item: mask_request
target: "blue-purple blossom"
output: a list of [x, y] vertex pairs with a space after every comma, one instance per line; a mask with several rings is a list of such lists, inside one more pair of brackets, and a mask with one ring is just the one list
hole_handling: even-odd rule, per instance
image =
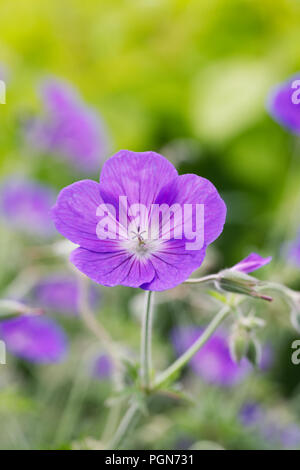
[[[228, 344], [228, 334], [223, 330], [216, 332], [193, 357], [190, 362], [191, 369], [205, 382], [221, 386], [228, 387], [233, 386], [243, 380], [252, 369], [251, 365], [246, 359], [242, 359], [238, 365], [232, 360]], [[176, 327], [172, 333], [172, 343], [177, 354], [180, 355], [192, 345], [199, 337], [202, 333], [204, 329], [197, 327]]]
[[[90, 180], [79, 181], [63, 189], [53, 210], [53, 218], [58, 231], [74, 243], [80, 246], [71, 255], [71, 262], [82, 272], [96, 282], [108, 286], [123, 285], [158, 291], [172, 288], [186, 280], [203, 262], [207, 246], [215, 240], [223, 230], [226, 214], [226, 206], [211, 182], [195, 174], [179, 175], [173, 165], [162, 156], [154, 152], [137, 153], [123, 150], [112, 157], [104, 164], [100, 178], [100, 184]], [[170, 207], [176, 204], [179, 213], [185, 205], [194, 208], [199, 206], [204, 207], [203, 226], [203, 241], [197, 249], [189, 249], [188, 245], [191, 241], [190, 235], [194, 232], [197, 239], [196, 222], [194, 218], [190, 218], [191, 225], [190, 231], [179, 239], [174, 234], [175, 230], [182, 229], [183, 220], [171, 229], [169, 239], [164, 238], [165, 225], [159, 225], [154, 237], [148, 235], [153, 219], [153, 207]], [[147, 210], [147, 215], [139, 214], [139, 223], [132, 213], [125, 212], [125, 221], [121, 216], [119, 207], [121, 198], [126, 198], [127, 207], [142, 206]], [[104, 219], [108, 219], [110, 223], [103, 237], [99, 237], [98, 227]], [[111, 229], [111, 225], [118, 228], [118, 235]]]
[[251, 253], [249, 256], [242, 260], [231, 268], [231, 269], [236, 270], [242, 272], [246, 274], [250, 273], [260, 268], [269, 263], [272, 259], [272, 257], [268, 257], [264, 258], [259, 255], [255, 253]]
[[268, 110], [272, 117], [280, 124], [293, 133], [300, 134], [300, 103], [299, 96], [300, 74], [298, 73], [274, 88], [269, 95], [267, 105]]
[[101, 354], [95, 361], [92, 372], [94, 377], [100, 380], [105, 380], [110, 378], [112, 374], [113, 370], [113, 364], [109, 356], [105, 354]]
[[67, 341], [66, 336], [61, 327], [52, 320], [46, 317], [25, 315], [12, 319], [0, 322], [0, 338], [4, 341], [7, 348], [10, 352], [16, 356], [35, 363], [49, 363], [61, 361], [65, 356], [67, 349]]
[[294, 265], [299, 268], [300, 268], [300, 232], [299, 232], [295, 239], [289, 243], [284, 247], [284, 253], [289, 261]]
[[14, 228], [30, 235], [34, 235], [38, 237], [52, 237], [55, 233], [55, 229], [50, 216], [50, 211], [55, 199], [55, 192], [50, 188], [37, 182], [15, 176], [1, 183], [0, 198], [0, 213], [5, 222]]
[[82, 172], [88, 174], [97, 170], [107, 155], [108, 147], [108, 138], [102, 121], [98, 113], [86, 105], [72, 86], [62, 81], [52, 79], [48, 79], [43, 84], [41, 91], [41, 95], [44, 108], [44, 114], [34, 119], [27, 123], [26, 130], [26, 136], [29, 143], [41, 151], [57, 154], [64, 158], [73, 166]]
[[278, 416], [273, 411], [269, 412], [266, 410], [259, 404], [255, 402], [249, 402], [244, 404], [239, 414], [239, 417], [242, 423], [246, 427], [257, 431], [269, 445], [275, 445], [285, 449], [295, 449], [300, 448], [300, 427], [295, 423], [287, 423], [281, 422]]
[[[69, 315], [76, 315], [79, 313], [80, 305], [80, 297], [81, 293], [80, 289], [79, 280], [75, 277], [67, 274], [55, 273], [41, 279], [34, 289], [33, 295], [38, 305], [48, 310]], [[88, 299], [91, 307], [95, 309], [100, 299], [100, 293], [95, 285], [89, 285]]]

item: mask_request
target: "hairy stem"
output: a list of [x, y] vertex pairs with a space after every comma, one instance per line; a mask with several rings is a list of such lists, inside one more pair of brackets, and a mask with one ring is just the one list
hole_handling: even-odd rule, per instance
[[209, 275], [199, 278], [190, 278], [185, 281], [184, 284], [202, 283], [210, 282], [213, 281], [217, 280], [218, 276], [218, 274], [211, 274], [213, 275]]
[[143, 387], [146, 391], [150, 389], [151, 381], [152, 355], [151, 348], [152, 326], [153, 300], [153, 292], [149, 291], [146, 294], [146, 303], [145, 310], [143, 318], [142, 326], [141, 341], [141, 378]]

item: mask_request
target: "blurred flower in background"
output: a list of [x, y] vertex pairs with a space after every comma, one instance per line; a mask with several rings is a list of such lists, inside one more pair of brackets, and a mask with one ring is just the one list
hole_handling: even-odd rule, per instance
[[[206, 382], [226, 387], [235, 385], [243, 380], [251, 371], [252, 367], [247, 359], [242, 359], [238, 364], [232, 360], [228, 343], [228, 334], [224, 329], [216, 332], [196, 354], [190, 361], [190, 365], [193, 371]], [[178, 355], [182, 354], [186, 350], [197, 340], [204, 330], [204, 328], [184, 326], [174, 328], [171, 334], [171, 339], [175, 350]], [[272, 362], [272, 349], [267, 345], [264, 349], [259, 367], [263, 370], [268, 369]]]
[[244, 403], [239, 415], [240, 419], [244, 426], [252, 429], [258, 431], [264, 440], [266, 440], [268, 444], [272, 446], [276, 445], [286, 449], [295, 449], [300, 447], [300, 427], [296, 424], [291, 422], [287, 422], [281, 418], [280, 414], [272, 410], [268, 411], [263, 408], [259, 403], [253, 402]]
[[94, 377], [100, 380], [103, 380], [108, 379], [111, 377], [113, 370], [113, 365], [111, 360], [109, 356], [105, 354], [101, 354], [95, 361], [93, 367], [92, 373]]
[[289, 243], [285, 246], [284, 247], [284, 253], [287, 257], [290, 262], [297, 267], [300, 268], [300, 232], [299, 232], [295, 239]]
[[7, 348], [12, 354], [29, 361], [37, 363], [49, 363], [62, 361], [67, 351], [67, 339], [63, 330], [52, 320], [46, 317], [25, 315], [0, 322], [0, 338], [4, 340]]
[[32, 236], [37, 237], [49, 238], [56, 234], [53, 223], [50, 217], [50, 210], [55, 200], [55, 192], [49, 187], [41, 184], [37, 182], [25, 179], [18, 176], [11, 176], [9, 180], [2, 182], [0, 192], [0, 214], [5, 222], [15, 229]]
[[29, 143], [38, 150], [43, 152], [56, 154], [64, 158], [74, 167], [81, 172], [88, 174], [98, 171], [105, 158], [108, 156], [109, 142], [108, 136], [100, 115], [85, 104], [72, 86], [62, 81], [53, 79], [49, 79], [42, 85], [42, 100], [44, 108], [44, 112], [39, 116], [32, 119], [26, 124], [25, 131], [26, 137]]
[[[78, 315], [80, 307], [80, 289], [79, 280], [74, 276], [61, 273], [55, 273], [41, 279], [39, 283], [34, 288], [33, 295], [38, 305], [55, 312], [70, 315]], [[89, 298], [88, 298], [91, 308], [95, 308], [99, 304], [100, 296], [100, 290], [94, 285], [90, 284], [89, 287]]]
[[300, 100], [299, 98], [300, 74], [298, 73], [273, 89], [268, 98], [267, 107], [272, 117], [280, 124], [293, 133], [300, 134]]
[[[228, 345], [228, 335], [224, 330], [216, 332], [196, 354], [190, 361], [190, 365], [193, 371], [206, 382], [209, 383], [227, 387], [233, 386], [242, 380], [251, 371], [252, 367], [248, 361], [244, 358], [238, 365], [233, 361], [230, 355], [230, 351]], [[174, 348], [177, 354], [180, 355], [196, 341], [205, 329], [194, 327], [177, 327], [172, 332], [171, 337]]]

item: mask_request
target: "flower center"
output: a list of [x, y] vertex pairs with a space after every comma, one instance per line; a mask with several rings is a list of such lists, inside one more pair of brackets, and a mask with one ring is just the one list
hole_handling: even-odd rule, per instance
[[141, 232], [140, 227], [135, 231], [131, 231], [128, 235], [128, 239], [122, 242], [125, 249], [131, 253], [135, 254], [136, 257], [140, 259], [145, 259], [150, 257], [150, 255], [158, 250], [162, 242], [161, 240], [155, 239], [147, 238], [147, 234], [146, 230], [142, 231]]

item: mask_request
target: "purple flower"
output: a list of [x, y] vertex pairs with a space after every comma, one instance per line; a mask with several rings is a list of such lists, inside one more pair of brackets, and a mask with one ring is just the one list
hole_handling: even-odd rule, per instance
[[284, 246], [284, 251], [287, 256], [288, 260], [297, 267], [300, 268], [300, 233], [298, 233], [297, 237], [291, 242], [286, 245], [288, 246]]
[[84, 104], [80, 97], [72, 87], [66, 83], [57, 80], [49, 79], [43, 84], [42, 91], [42, 99], [45, 109], [45, 115], [35, 119], [28, 123], [26, 129], [26, 135], [29, 142], [38, 149], [47, 152], [59, 154], [79, 170], [87, 174], [98, 169], [100, 165], [107, 153], [108, 147], [108, 141], [104, 126], [98, 114]]
[[272, 257], [270, 257], [264, 258], [259, 255], [255, 253], [251, 253], [250, 255], [232, 267], [231, 269], [239, 271], [247, 274], [252, 272], [256, 270], [269, 263], [272, 259]]
[[290, 78], [273, 89], [269, 96], [267, 106], [269, 112], [276, 121], [293, 133], [298, 134], [300, 133], [300, 104], [299, 95], [300, 75], [298, 74]]
[[64, 332], [54, 321], [44, 317], [30, 316], [25, 315], [9, 320], [4, 321], [0, 323], [0, 336], [4, 341], [8, 350], [17, 356], [29, 361], [37, 363], [46, 363], [57, 362], [63, 359], [65, 355], [67, 347], [67, 340]]
[[2, 216], [8, 224], [12, 226], [16, 229], [31, 235], [41, 236], [46, 238], [54, 235], [55, 232], [53, 223], [50, 216], [50, 210], [55, 199], [55, 192], [50, 188], [33, 181], [22, 179], [15, 177], [2, 183], [0, 207]]
[[[252, 369], [248, 361], [244, 359], [237, 365], [231, 358], [227, 339], [227, 335], [223, 330], [215, 333], [197, 353], [193, 357], [189, 363], [193, 371], [202, 378], [205, 382], [221, 386], [228, 387], [233, 386], [242, 380]], [[203, 332], [203, 328], [187, 327], [178, 327], [172, 331], [172, 341], [177, 354], [180, 355], [194, 343]]]
[[[207, 246], [215, 240], [222, 232], [226, 214], [226, 206], [211, 182], [199, 176], [191, 174], [179, 176], [173, 165], [160, 155], [153, 152], [138, 153], [122, 150], [112, 157], [104, 164], [99, 183], [89, 180], [80, 181], [63, 189], [53, 210], [53, 217], [57, 230], [68, 239], [80, 246], [71, 255], [71, 261], [79, 270], [96, 282], [108, 286], [123, 285], [158, 291], [172, 288], [186, 280], [194, 270], [202, 264]], [[184, 233], [179, 240], [174, 230], [182, 230], [183, 219], [176, 225], [174, 221], [180, 219], [179, 214], [185, 205], [194, 208], [204, 206], [203, 226], [204, 230], [202, 243], [190, 249], [187, 242], [191, 242], [192, 231], [194, 243], [198, 234], [195, 219], [190, 217], [190, 231]], [[170, 239], [165, 239], [165, 224], [159, 222], [157, 226], [153, 223], [155, 208], [160, 207], [168, 208], [176, 204], [177, 212], [171, 221], [174, 225], [170, 231]], [[140, 210], [137, 219], [132, 212], [125, 211], [125, 217], [123, 211], [123, 198], [131, 210], [136, 206], [145, 208], [148, 214]], [[106, 229], [99, 236], [99, 225], [102, 229], [103, 220], [108, 221]], [[150, 227], [156, 230], [149, 236]], [[114, 232], [115, 227], [119, 233]]]
[[113, 369], [113, 365], [108, 355], [104, 354], [101, 354], [96, 360], [94, 364], [93, 371], [93, 376], [99, 380], [108, 379], [111, 377]]
[[[38, 305], [50, 310], [70, 315], [77, 315], [79, 311], [80, 291], [80, 287], [77, 279], [69, 275], [59, 274], [56, 273], [42, 279], [34, 288], [34, 297], [38, 304]], [[100, 297], [98, 289], [94, 286], [90, 286], [89, 291], [89, 301], [91, 306], [94, 307], [98, 304]]]
[[269, 412], [259, 404], [254, 402], [249, 402], [244, 404], [239, 413], [239, 418], [244, 426], [257, 430], [266, 442], [273, 446], [276, 445], [286, 449], [294, 449], [300, 447], [300, 427], [294, 423], [284, 423], [280, 421], [280, 414], [279, 416], [272, 410]]

